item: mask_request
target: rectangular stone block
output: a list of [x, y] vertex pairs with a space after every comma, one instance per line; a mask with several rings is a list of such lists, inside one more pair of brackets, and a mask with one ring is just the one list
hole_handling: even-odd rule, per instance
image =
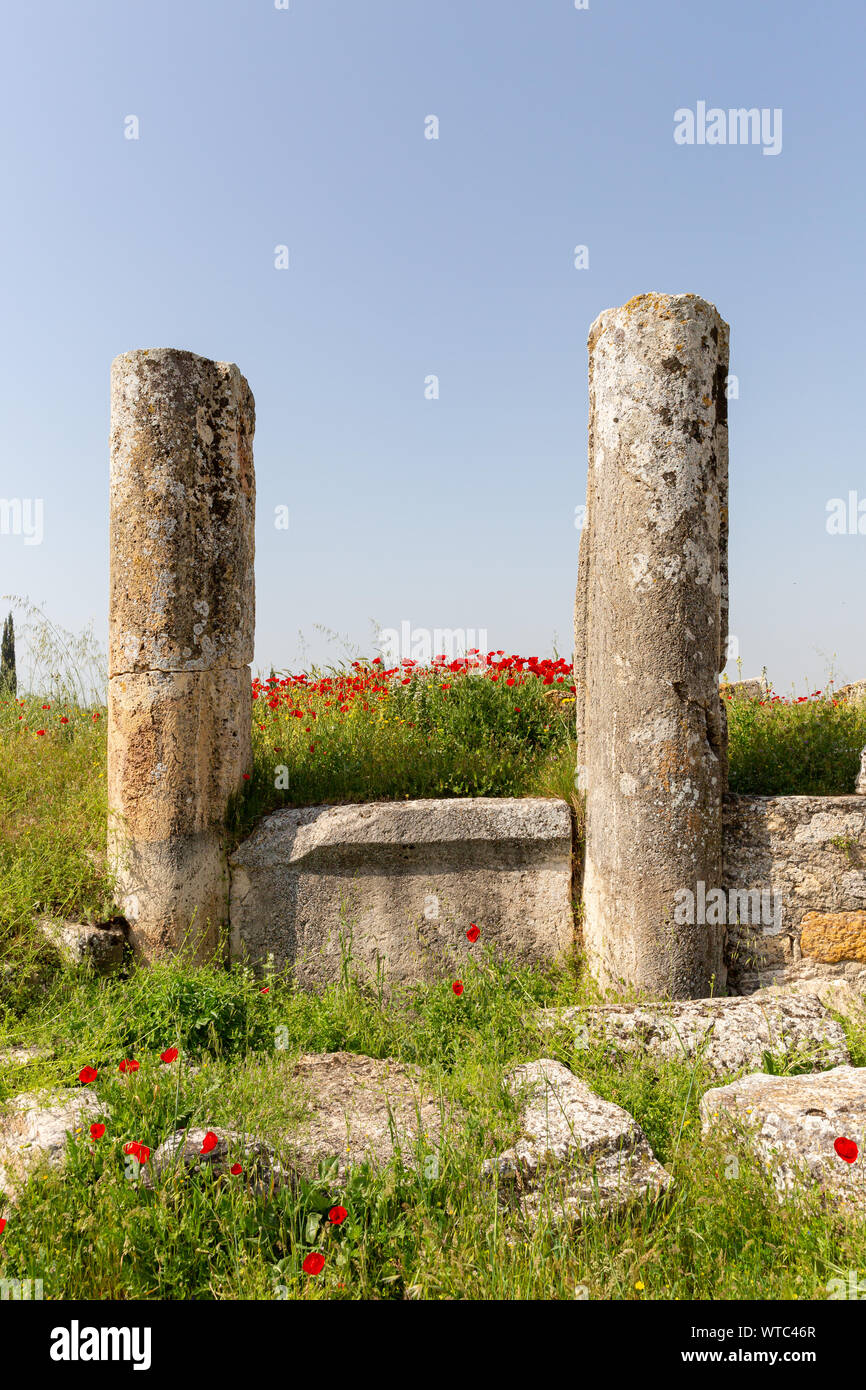
[[[342, 955], [350, 951], [356, 972], [375, 979], [378, 958], [392, 984], [458, 977], [469, 954], [487, 944], [514, 961], [542, 964], [565, 954], [574, 939], [571, 894], [571, 813], [566, 803], [554, 799], [464, 798], [289, 809], [272, 813], [230, 857], [232, 954], [261, 962], [271, 953], [277, 968], [290, 967], [301, 986], [322, 985], [340, 980]], [[464, 935], [474, 922], [481, 932], [475, 948]]]

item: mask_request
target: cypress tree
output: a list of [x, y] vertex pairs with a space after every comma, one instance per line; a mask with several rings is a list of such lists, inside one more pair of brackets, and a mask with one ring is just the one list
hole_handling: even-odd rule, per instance
[[17, 682], [13, 617], [10, 613], [4, 623], [2, 637], [0, 644], [0, 691], [7, 693], [14, 697], [17, 692]]

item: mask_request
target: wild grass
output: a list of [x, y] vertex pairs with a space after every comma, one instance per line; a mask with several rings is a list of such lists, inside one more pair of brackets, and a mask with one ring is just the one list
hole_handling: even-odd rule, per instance
[[[81, 1065], [98, 1066], [94, 1091], [107, 1132], [97, 1141], [86, 1131], [71, 1138], [65, 1170], [46, 1170], [30, 1183], [0, 1238], [0, 1278], [43, 1279], [45, 1298], [138, 1299], [615, 1299], [825, 1299], [832, 1278], [866, 1269], [866, 1224], [825, 1206], [816, 1191], [780, 1203], [769, 1175], [745, 1156], [734, 1179], [726, 1142], [700, 1136], [698, 1099], [712, 1079], [698, 1065], [577, 1047], [567, 1035], [540, 1032], [534, 1005], [586, 1003], [592, 996], [570, 967], [541, 974], [482, 956], [463, 970], [465, 993], [457, 999], [446, 982], [393, 992], [387, 999], [352, 977], [313, 996], [274, 978], [265, 997], [245, 972], [173, 966], [109, 983], [66, 971], [24, 1019], [9, 1019], [0, 1042], [38, 1042], [55, 1050], [53, 1060], [0, 1070], [0, 1097], [39, 1085], [74, 1084]], [[132, 1139], [152, 1149], [184, 1125], [224, 1126], [255, 1134], [279, 1148], [304, 1118], [291, 1084], [291, 1064], [303, 1052], [341, 1049], [413, 1063], [450, 1114], [437, 1170], [395, 1162], [381, 1172], [362, 1165], [341, 1188], [324, 1174], [300, 1190], [256, 1195], [241, 1178], [169, 1175], [147, 1190], [121, 1150]], [[502, 1086], [505, 1067], [544, 1055], [560, 1059], [604, 1097], [632, 1112], [675, 1181], [663, 1200], [638, 1202], [615, 1216], [590, 1215], [580, 1224], [558, 1222], [554, 1195], [536, 1230], [529, 1227], [481, 1166], [516, 1138], [519, 1112]], [[304, 1275], [302, 1261], [313, 1248], [326, 1256], [321, 1275]], [[337, 1201], [349, 1211], [345, 1223], [332, 1227], [322, 1214]], [[121, 1076], [117, 1063], [129, 1055], [141, 1062], [137, 1074]], [[165, 1066], [158, 1053], [170, 1045], [181, 1047], [178, 1061]]]

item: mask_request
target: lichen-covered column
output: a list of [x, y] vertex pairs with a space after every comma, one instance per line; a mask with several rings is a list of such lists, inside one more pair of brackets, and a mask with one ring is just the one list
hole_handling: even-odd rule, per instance
[[108, 746], [109, 854], [134, 949], [146, 960], [181, 951], [201, 960], [211, 954], [227, 921], [229, 888], [224, 829], [227, 802], [251, 770], [251, 664], [254, 632], [254, 399], [246, 381], [234, 364], [214, 362], [180, 350], [158, 349], [123, 353], [112, 364]]
[[724, 987], [724, 915], [706, 908], [707, 895], [722, 885], [722, 797], [726, 782], [726, 734], [718, 688], [727, 638], [727, 416], [728, 328], [712, 305], [693, 295], [669, 296], [646, 294], [601, 314], [589, 331], [590, 425], [586, 523], [581, 537], [575, 620], [575, 672], [578, 743], [577, 787], [585, 793], [584, 942], [593, 974], [605, 987], [622, 983], [676, 998], [701, 997]]

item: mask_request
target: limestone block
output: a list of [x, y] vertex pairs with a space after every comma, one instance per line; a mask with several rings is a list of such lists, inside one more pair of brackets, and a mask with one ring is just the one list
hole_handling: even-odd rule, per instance
[[[389, 982], [411, 982], [458, 975], [468, 954], [488, 944], [510, 958], [529, 963], [551, 961], [568, 950], [574, 937], [571, 898], [571, 818], [566, 803], [552, 799], [458, 798], [282, 810], [270, 815], [231, 856], [231, 917], [233, 954], [261, 961], [272, 952], [278, 969], [290, 965], [301, 985], [318, 985], [340, 980], [342, 951], [351, 951], [354, 969], [374, 979], [380, 956]], [[482, 932], [476, 949], [464, 935], [473, 921]]]
[[[781, 1198], [817, 1184], [827, 1195], [860, 1212], [866, 1213], [866, 1068], [842, 1066], [820, 1073], [789, 1076], [752, 1074], [724, 1087], [708, 1090], [700, 1101], [703, 1134], [717, 1129], [749, 1146], [774, 1177]], [[852, 1140], [859, 1148], [859, 1158], [850, 1164], [839, 1157], [834, 1146], [838, 1138]]]
[[809, 912], [803, 919], [800, 941], [800, 947], [804, 955], [825, 963], [835, 963], [842, 960], [853, 960], [866, 964], [866, 910], [840, 913]]
[[512, 1068], [506, 1075], [506, 1087], [520, 1104], [520, 1137], [514, 1145], [483, 1167], [486, 1174], [497, 1173], [503, 1197], [514, 1200], [530, 1224], [537, 1224], [543, 1212], [551, 1221], [580, 1219], [623, 1206], [637, 1198], [659, 1196], [672, 1181], [669, 1173], [657, 1162], [640, 1126], [628, 1112], [602, 1099], [558, 1061], [545, 1058]]
[[699, 1053], [707, 1068], [719, 1074], [763, 1068], [764, 1052], [787, 1057], [818, 1069], [850, 1062], [845, 1033], [818, 998], [811, 995], [803, 997], [758, 998], [751, 996], [662, 1003], [551, 1009], [540, 1012], [542, 1027], [553, 1029], [565, 1026], [573, 1031], [579, 1047], [610, 1043], [615, 1051], [644, 1054], [662, 1060], [691, 1060]]

